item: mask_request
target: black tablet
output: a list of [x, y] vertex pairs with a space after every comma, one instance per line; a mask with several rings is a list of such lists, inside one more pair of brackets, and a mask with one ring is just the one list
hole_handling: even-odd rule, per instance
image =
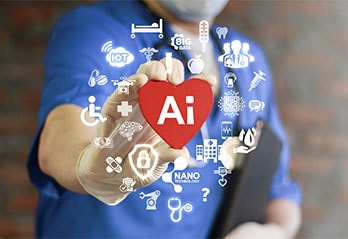
[[212, 227], [210, 237], [213, 238], [220, 238], [224, 236], [239, 225], [246, 222], [254, 222], [263, 223], [265, 208], [268, 201], [271, 183], [276, 169], [278, 165], [282, 144], [279, 139], [266, 122], [259, 120], [257, 124], [260, 129], [261, 133], [259, 137], [256, 149], [250, 153], [246, 154], [240, 167], [232, 170], [232, 174], [227, 176], [228, 183], [225, 187], [223, 199], [219, 211], [216, 216], [215, 221]]

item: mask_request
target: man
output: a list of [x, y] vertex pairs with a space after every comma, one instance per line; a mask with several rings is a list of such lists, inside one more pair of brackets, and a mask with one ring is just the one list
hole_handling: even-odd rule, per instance
[[[290, 238], [296, 233], [300, 220], [299, 206], [300, 194], [298, 186], [288, 179], [288, 147], [274, 101], [271, 74], [262, 52], [256, 44], [244, 36], [230, 29], [225, 40], [204, 38], [200, 32], [208, 30], [198, 26], [201, 20], [212, 29], [209, 37], [213, 38], [218, 26], [213, 26], [213, 19], [223, 8], [228, 1], [183, 1], [177, 0], [145, 1], [121, 1], [101, 2], [91, 6], [78, 8], [65, 15], [56, 25], [51, 35], [45, 60], [45, 80], [39, 116], [39, 129], [31, 151], [28, 165], [31, 178], [41, 192], [37, 214], [37, 236], [42, 237], [180, 238], [204, 238], [208, 236], [222, 197], [223, 187], [217, 183], [219, 178], [214, 172], [221, 164], [216, 157], [203, 164], [193, 159], [207, 138], [216, 144], [207, 146], [211, 153], [222, 143], [220, 125], [227, 120], [233, 125], [233, 132], [236, 136], [241, 129], [249, 129], [254, 126], [257, 118], [262, 117], [269, 123], [284, 143], [279, 166], [272, 184], [266, 224], [245, 223], [232, 232], [227, 237], [240, 238]], [[138, 103], [138, 92], [151, 80], [164, 81], [177, 86], [191, 76], [186, 64], [200, 53], [205, 65], [203, 73], [195, 77], [207, 82], [213, 87], [215, 102], [212, 112], [201, 129], [183, 148], [174, 149], [161, 139], [144, 118]], [[219, 51], [219, 45], [233, 40], [248, 43], [254, 60], [249, 66], [233, 70], [239, 82], [239, 89], [228, 89], [223, 80], [224, 75], [232, 71], [216, 60], [223, 52]], [[268, 106], [256, 113], [243, 109], [242, 105], [256, 98]], [[261, 69], [267, 80], [249, 92], [250, 82]], [[89, 116], [88, 108], [90, 96], [94, 97], [94, 110], [101, 114], [104, 121]], [[202, 201], [202, 188], [207, 188], [211, 191], [206, 201]], [[154, 56], [151, 62], [142, 52], [153, 49]], [[238, 100], [237, 104], [223, 104], [225, 95], [227, 99]], [[187, 180], [187, 175], [195, 175], [195, 180]], [[153, 170], [148, 170], [148, 165], [154, 165]], [[202, 42], [207, 45], [203, 50]], [[138, 150], [141, 145], [144, 151]], [[131, 162], [139, 160], [139, 164]]]

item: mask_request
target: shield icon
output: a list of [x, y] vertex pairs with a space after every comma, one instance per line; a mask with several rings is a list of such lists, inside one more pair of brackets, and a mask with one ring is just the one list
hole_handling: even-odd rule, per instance
[[134, 172], [140, 179], [144, 180], [152, 174], [157, 165], [158, 161], [158, 154], [151, 145], [147, 144], [137, 144], [128, 155], [129, 162], [131, 167]]

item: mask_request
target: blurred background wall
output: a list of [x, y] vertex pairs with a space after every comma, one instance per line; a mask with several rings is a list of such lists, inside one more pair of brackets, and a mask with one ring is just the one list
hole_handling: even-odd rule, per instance
[[[233, 0], [229, 4], [223, 14], [218, 18], [218, 22], [237, 29], [259, 42], [266, 52], [273, 69], [280, 112], [292, 146], [291, 176], [300, 182], [304, 191], [303, 208], [303, 222], [298, 238], [348, 238], [348, 228], [345, 224], [348, 220], [348, 103], [348, 66], [348, 2], [344, 0], [299, 1], [285, 0]], [[0, 233], [0, 237], [25, 238], [34, 237], [34, 214], [37, 198], [37, 192], [29, 181], [25, 166], [27, 153], [36, 128], [37, 112], [39, 101], [39, 96], [43, 81], [43, 69], [42, 60], [49, 33], [56, 20], [66, 11], [80, 4], [91, 1], [0, 1], [0, 8]]]

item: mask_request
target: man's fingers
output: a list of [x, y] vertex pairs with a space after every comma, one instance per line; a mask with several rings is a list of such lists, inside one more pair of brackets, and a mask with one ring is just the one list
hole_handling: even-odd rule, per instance
[[166, 80], [166, 75], [167, 75], [165, 67], [161, 62], [157, 61], [150, 61], [152, 62], [148, 62], [141, 65], [140, 66], [137, 71], [137, 74], [145, 74], [148, 78], [150, 80]]
[[144, 74], [151, 80], [167, 81], [173, 85], [177, 85], [183, 82], [184, 80], [184, 67], [182, 63], [178, 60], [174, 58], [166, 59], [168, 58], [163, 58], [162, 60], [158, 61], [153, 61], [146, 63], [142, 64], [139, 68], [137, 72], [138, 73]]
[[[143, 74], [137, 74], [132, 76], [131, 76], [119, 84], [118, 88], [108, 97], [103, 106], [102, 111], [102, 115], [110, 119], [111, 123], [112, 122], [121, 117], [117, 109], [119, 105], [126, 105], [133, 106], [137, 104], [138, 95], [138, 91], [149, 79]], [[123, 93], [123, 90], [128, 91]]]
[[187, 159], [191, 158], [188, 150], [185, 146], [181, 149], [176, 149], [172, 148], [167, 144], [163, 142], [163, 143], [156, 147], [156, 149], [159, 155], [160, 155], [160, 159], [163, 163], [172, 162], [177, 158], [179, 157], [183, 157]]
[[138, 90], [144, 85], [148, 82], [148, 77], [144, 74], [140, 73], [133, 75], [128, 78], [124, 81], [120, 83], [119, 84], [117, 90], [113, 93], [113, 97], [112, 98], [116, 101], [127, 100], [131, 100], [138, 97]]
[[177, 85], [183, 82], [184, 80], [184, 67], [182, 63], [182, 62], [177, 59], [173, 58], [167, 59], [169, 58], [164, 58], [159, 61], [166, 67], [167, 77], [167, 81], [174, 85]]

